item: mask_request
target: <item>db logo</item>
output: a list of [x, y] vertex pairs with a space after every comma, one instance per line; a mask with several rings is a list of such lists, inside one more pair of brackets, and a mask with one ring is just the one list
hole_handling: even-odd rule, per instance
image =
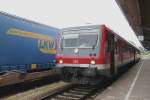
[[79, 61], [77, 60], [73, 60], [73, 63], [79, 63]]

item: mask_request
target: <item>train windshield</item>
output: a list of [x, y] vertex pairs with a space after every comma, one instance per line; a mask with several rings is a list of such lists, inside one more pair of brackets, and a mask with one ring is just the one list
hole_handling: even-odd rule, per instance
[[79, 37], [79, 43], [78, 47], [81, 48], [92, 48], [96, 46], [98, 37], [97, 35], [89, 34], [80, 34]]
[[75, 34], [64, 34], [63, 37], [63, 47], [66, 48], [95, 48], [97, 44], [98, 40], [98, 32], [97, 34], [95, 33], [77, 33]]
[[63, 47], [77, 47], [78, 45], [77, 46], [78, 42], [78, 38], [79, 38], [78, 34], [67, 34], [69, 35], [64, 35], [63, 43]]

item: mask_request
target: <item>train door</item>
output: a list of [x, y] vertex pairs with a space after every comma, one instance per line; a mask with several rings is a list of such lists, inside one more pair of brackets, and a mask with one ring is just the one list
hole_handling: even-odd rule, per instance
[[115, 68], [115, 72], [117, 75], [118, 71], [118, 68], [120, 63], [119, 56], [119, 44], [118, 46], [119, 42], [117, 37], [114, 37], [114, 57], [115, 65], [114, 63]]
[[136, 50], [133, 48], [132, 48], [134, 56], [134, 63], [136, 59]]
[[113, 77], [115, 74], [115, 47], [114, 42], [115, 44], [114, 39], [114, 35], [112, 34], [109, 35], [110, 43], [110, 73]]
[[107, 67], [109, 63], [110, 69], [109, 75], [111, 76], [115, 76], [116, 72], [115, 61], [117, 57], [114, 56], [116, 56], [115, 53], [115, 39], [114, 34], [113, 34], [109, 32], [108, 32], [106, 40], [106, 45], [105, 49], [106, 47], [105, 52], [106, 52], [105, 55], [105, 62], [107, 65]]

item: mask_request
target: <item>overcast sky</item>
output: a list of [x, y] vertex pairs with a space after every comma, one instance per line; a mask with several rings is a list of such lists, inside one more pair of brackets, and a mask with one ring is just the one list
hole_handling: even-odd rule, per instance
[[61, 28], [75, 26], [87, 25], [104, 24], [109, 27], [116, 32], [126, 39], [133, 42], [137, 46], [141, 46], [141, 45], [136, 36], [134, 32], [131, 28], [128, 23], [115, 1], [116, 0], [0, 0], [0, 10], [8, 13], [22, 17], [28, 19], [45, 24], [59, 28]]

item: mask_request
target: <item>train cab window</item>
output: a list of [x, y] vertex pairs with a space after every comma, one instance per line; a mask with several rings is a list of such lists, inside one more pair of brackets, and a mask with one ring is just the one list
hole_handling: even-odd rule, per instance
[[77, 47], [78, 43], [78, 41], [79, 35], [77, 34], [66, 34], [68, 35], [64, 35], [63, 38], [63, 47], [67, 48], [72, 47]]
[[80, 34], [79, 37], [79, 43], [78, 47], [81, 48], [87, 48], [90, 47], [88, 48], [96, 46], [98, 39], [98, 35], [94, 34]]
[[98, 35], [95, 31], [95, 33], [91, 33], [85, 32], [86, 33], [81, 33], [71, 34], [67, 34], [63, 35], [63, 47], [68, 48], [95, 48], [97, 46], [98, 40]]

